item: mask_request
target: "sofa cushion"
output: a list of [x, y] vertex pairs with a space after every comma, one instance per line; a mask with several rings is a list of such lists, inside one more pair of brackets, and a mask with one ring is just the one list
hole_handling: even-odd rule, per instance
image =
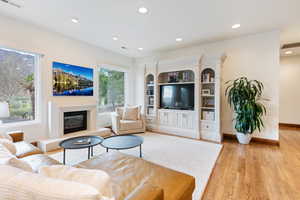
[[139, 106], [134, 106], [130, 107], [125, 107], [124, 110], [122, 118], [122, 120], [138, 120], [139, 118], [139, 113], [140, 109]]
[[113, 186], [114, 193], [117, 200], [123, 200], [127, 198], [136, 188], [146, 183], [163, 189], [164, 200], [183, 200], [192, 199], [192, 195], [195, 188], [195, 180], [192, 176], [176, 171], [160, 166], [136, 157], [125, 154], [120, 153], [116, 151], [111, 151], [111, 152], [100, 155], [79, 164], [76, 166], [78, 167], [90, 169], [98, 169], [103, 170], [107, 172], [111, 178]]
[[0, 184], [4, 182], [9, 180], [11, 178], [20, 173], [24, 172], [24, 171], [18, 168], [13, 167], [6, 165], [0, 165]]
[[113, 195], [110, 177], [107, 173], [101, 170], [82, 169], [69, 166], [59, 165], [55, 165], [53, 166], [49, 166], [41, 167], [39, 171], [40, 174], [45, 176], [47, 177], [65, 180], [68, 181], [79, 182], [77, 183], [87, 184], [97, 189], [101, 195], [106, 197], [108, 199], [113, 199]]
[[32, 169], [29, 164], [23, 161], [18, 159], [1, 144], [0, 145], [0, 164], [3, 165], [8, 165], [27, 171], [32, 172]]
[[160, 200], [164, 200], [164, 198], [163, 189], [156, 186], [150, 185], [152, 184], [145, 183], [139, 186], [140, 187], [135, 188], [135, 190], [127, 196], [126, 200], [139, 200], [143, 199]]
[[61, 164], [58, 161], [52, 158], [47, 155], [43, 154], [36, 154], [34, 155], [29, 156], [19, 159], [24, 161], [30, 165], [33, 171], [37, 173], [41, 167], [46, 166], [57, 165]]
[[6, 149], [10, 151], [11, 154], [15, 155], [17, 150], [16, 149], [16, 148], [13, 142], [7, 139], [0, 139], [0, 144], [2, 144]]
[[120, 128], [121, 132], [123, 130], [130, 130], [139, 129], [143, 128], [143, 121], [141, 120], [120, 120]]
[[101, 196], [97, 190], [91, 186], [74, 182], [50, 178], [37, 174], [22, 171], [6, 165], [2, 165], [0, 168], [0, 195], [1, 199], [17, 200], [21, 199], [24, 200], [34, 200], [32, 199], [41, 200], [101, 200]]
[[5, 132], [0, 132], [0, 139], [9, 139], [7, 140], [13, 141], [12, 137], [8, 134]]
[[29, 164], [25, 161], [15, 158], [17, 157], [13, 157], [8, 161], [7, 165], [23, 170], [29, 172], [33, 172], [33, 170]]
[[14, 157], [9, 151], [8, 149], [3, 146], [5, 145], [0, 144], [0, 165], [3, 165], [8, 163], [10, 159]]
[[30, 155], [38, 154], [42, 154], [42, 151], [38, 148], [27, 142], [23, 141], [19, 142], [16, 142], [14, 143], [16, 147], [17, 153], [16, 151], [16, 155], [18, 158], [22, 158]]

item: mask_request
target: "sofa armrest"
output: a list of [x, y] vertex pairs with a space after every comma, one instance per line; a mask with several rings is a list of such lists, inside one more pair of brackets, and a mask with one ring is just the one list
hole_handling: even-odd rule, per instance
[[112, 130], [116, 132], [119, 130], [120, 126], [120, 120], [121, 118], [117, 113], [113, 112], [115, 113], [111, 113], [112, 125]]
[[147, 183], [145, 183], [137, 188], [130, 194], [129, 194], [125, 200], [164, 200], [164, 196], [163, 189], [160, 188]]
[[24, 140], [24, 133], [21, 131], [15, 131], [11, 132], [8, 132], [8, 133], [12, 138], [14, 143], [15, 142], [19, 142]]

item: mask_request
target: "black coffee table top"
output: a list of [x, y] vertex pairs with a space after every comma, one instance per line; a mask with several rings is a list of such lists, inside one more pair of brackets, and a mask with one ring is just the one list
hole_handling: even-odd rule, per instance
[[102, 146], [106, 148], [120, 150], [124, 149], [128, 149], [136, 147], [141, 145], [144, 141], [143, 137], [138, 136], [134, 135], [120, 135], [116, 136], [112, 136], [104, 139], [104, 140], [101, 144]]
[[[99, 144], [104, 140], [102, 137], [96, 136], [78, 136], [80, 137], [75, 137], [64, 140], [59, 143], [59, 146], [64, 148], [65, 149], [79, 149], [86, 148], [98, 145]], [[81, 140], [85, 140], [86, 139], [90, 139], [90, 143], [86, 144], [74, 144], [77, 142]]]

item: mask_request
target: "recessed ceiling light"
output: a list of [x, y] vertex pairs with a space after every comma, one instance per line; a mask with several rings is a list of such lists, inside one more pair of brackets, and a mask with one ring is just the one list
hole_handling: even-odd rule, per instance
[[285, 54], [288, 55], [293, 54], [293, 51], [286, 51]]
[[113, 40], [116, 41], [118, 40], [118, 37], [112, 37]]
[[74, 23], [79, 23], [79, 20], [77, 18], [73, 18], [70, 20]]
[[137, 49], [141, 51], [144, 49], [141, 47], [139, 48]]
[[176, 38], [176, 41], [179, 42], [183, 41], [183, 39], [181, 38]]
[[138, 10], [139, 13], [144, 14], [148, 13], [148, 9], [145, 7], [139, 7]]
[[239, 24], [234, 24], [233, 26], [232, 24], [232, 29], [236, 29], [241, 27], [241, 25]]

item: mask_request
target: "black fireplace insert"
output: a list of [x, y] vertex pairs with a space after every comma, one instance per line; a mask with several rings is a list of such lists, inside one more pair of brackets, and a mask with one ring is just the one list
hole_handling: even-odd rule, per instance
[[74, 112], [65, 112], [64, 115], [64, 134], [72, 133], [75, 132], [85, 130], [87, 130], [87, 111], [76, 111]]

